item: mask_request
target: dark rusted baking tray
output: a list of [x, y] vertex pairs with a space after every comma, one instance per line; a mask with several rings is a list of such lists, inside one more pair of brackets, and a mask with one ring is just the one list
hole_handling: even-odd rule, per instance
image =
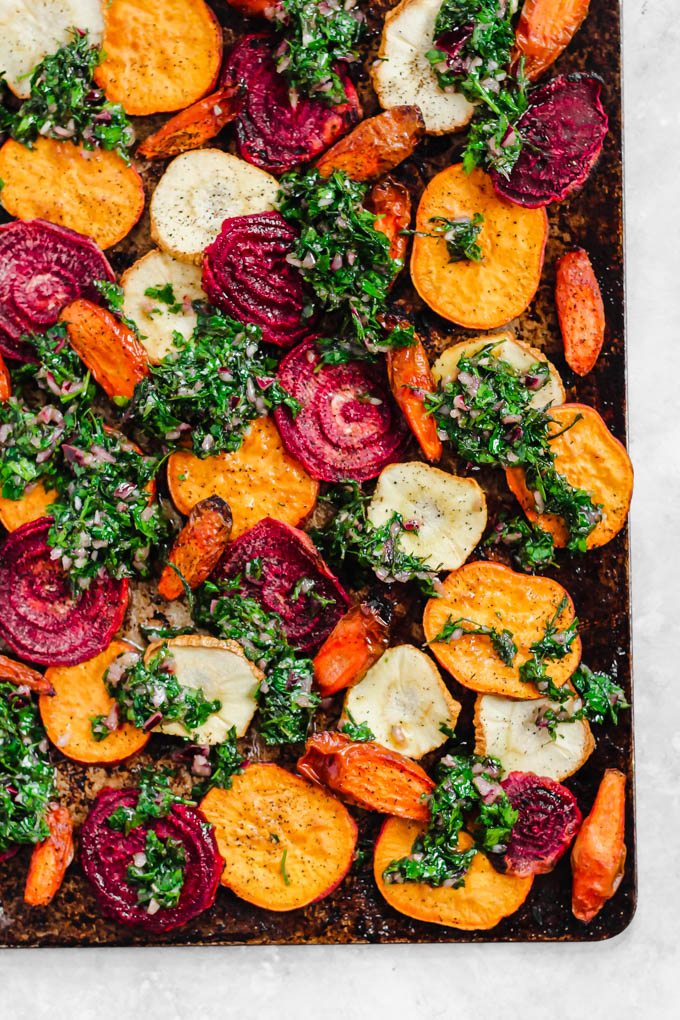
[[[618, 727], [596, 727], [597, 748], [585, 766], [567, 782], [585, 814], [590, 808], [604, 768], [617, 767], [628, 775], [627, 858], [624, 880], [617, 893], [588, 927], [573, 919], [570, 908], [570, 867], [567, 855], [552, 874], [538, 877], [524, 906], [489, 932], [466, 932], [411, 920], [385, 904], [373, 881], [370, 852], [351, 872], [332, 895], [303, 909], [284, 914], [258, 909], [220, 888], [214, 907], [183, 928], [160, 937], [130, 930], [102, 918], [76, 859], [55, 902], [45, 909], [28, 908], [21, 900], [30, 850], [26, 849], [0, 866], [0, 944], [5, 946], [196, 945], [284, 943], [594, 941], [610, 938], [625, 929], [633, 916], [636, 899], [632, 712], [623, 712]], [[590, 14], [574, 41], [555, 66], [555, 73], [588, 70], [601, 75], [610, 128], [601, 160], [582, 193], [549, 209], [550, 234], [543, 277], [536, 299], [516, 324], [518, 336], [547, 351], [562, 373], [569, 399], [594, 405], [618, 438], [626, 437], [620, 46], [620, 9], [615, 0], [591, 0]], [[575, 599], [584, 645], [584, 658], [592, 668], [611, 670], [631, 698], [630, 618], [628, 536], [626, 528], [611, 542], [572, 566], [563, 565], [556, 574]], [[553, 305], [554, 268], [558, 256], [575, 244], [589, 251], [603, 292], [607, 321], [605, 348], [594, 371], [585, 379], [576, 379], [565, 365]], [[129, 769], [151, 759], [145, 754], [115, 769], [75, 766], [53, 750], [61, 795], [80, 825], [96, 792], [104, 785], [124, 786], [133, 781]], [[457, 160], [461, 140], [450, 136], [427, 139], [396, 173], [411, 189], [415, 201], [432, 174]], [[434, 353], [458, 332], [421, 305], [404, 272], [395, 296], [412, 310]], [[147, 212], [130, 236], [108, 254], [118, 274], [151, 247]], [[154, 613], [154, 586], [135, 585], [126, 624], [128, 636], [139, 638], [138, 624]], [[224, 27], [225, 47], [250, 28], [223, 0], [211, 3]], [[371, 51], [367, 65], [377, 49], [384, 12], [395, 4], [383, 1], [362, 5], [369, 14]], [[511, 499], [498, 484], [498, 473], [480, 472], [479, 479], [490, 494], [490, 515]], [[473, 692], [451, 683], [463, 706], [458, 733], [471, 741]], [[422, 641], [420, 601], [411, 603], [399, 639]], [[362, 845], [368, 846], [380, 828], [381, 818], [357, 811]], [[377, 112], [377, 103], [364, 71], [360, 88], [366, 114]], [[152, 740], [154, 759], [170, 764], [171, 741]], [[163, 169], [160, 163], [144, 173], [148, 200]], [[156, 116], [136, 122], [141, 138], [166, 118]], [[291, 767], [295, 756], [285, 753], [279, 760]], [[220, 145], [232, 147], [228, 128]]]

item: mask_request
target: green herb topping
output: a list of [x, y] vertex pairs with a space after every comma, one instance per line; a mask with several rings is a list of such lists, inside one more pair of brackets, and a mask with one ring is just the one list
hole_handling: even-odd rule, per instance
[[46, 818], [49, 803], [55, 792], [55, 773], [47, 757], [47, 741], [35, 702], [19, 693], [15, 685], [0, 682], [0, 854], [20, 844], [34, 844], [46, 838], [49, 834]]
[[165, 310], [160, 307], [153, 308], [147, 313], [149, 317], [160, 314], [165, 311], [171, 314], [178, 314], [183, 311], [184, 307], [183, 301], [177, 301], [172, 284], [171, 282], [155, 287], [147, 287], [144, 292], [145, 296], [154, 299], [167, 306]]
[[122, 806], [114, 810], [108, 818], [107, 823], [110, 828], [126, 835], [133, 829], [146, 825], [152, 820], [167, 817], [175, 804], [186, 804], [190, 802], [172, 792], [169, 782], [172, 774], [166, 770], [155, 771], [150, 768], [143, 768], [140, 773], [138, 798], [135, 806]]
[[198, 748], [194, 754], [191, 770], [194, 775], [204, 777], [203, 782], [196, 785], [192, 791], [192, 796], [196, 799], [201, 799], [211, 789], [215, 787], [226, 789], [231, 788], [234, 775], [241, 774], [248, 762], [240, 753], [237, 746], [236, 726], [232, 726], [228, 732], [226, 738], [222, 743], [203, 748]]
[[547, 673], [546, 661], [559, 661], [571, 653], [573, 642], [578, 638], [578, 621], [575, 617], [566, 628], [560, 631], [556, 623], [569, 604], [566, 596], [562, 598], [553, 616], [546, 624], [543, 636], [530, 646], [531, 657], [519, 667], [519, 678], [523, 683], [534, 683], [540, 693], [551, 696], [551, 692], [557, 688]]
[[414, 231], [418, 236], [429, 237], [441, 237], [445, 240], [450, 263], [467, 260], [468, 261], [481, 262], [483, 258], [482, 250], [477, 241], [484, 222], [484, 215], [475, 212], [472, 218], [465, 216], [453, 220], [442, 217], [433, 217], [428, 221], [434, 225], [432, 231]]
[[460, 639], [463, 635], [472, 634], [488, 636], [494, 650], [503, 663], [509, 667], [513, 665], [517, 651], [517, 647], [514, 641], [512, 633], [506, 629], [500, 631], [495, 628], [477, 624], [464, 618], [459, 618], [455, 620], [449, 615], [443, 628], [428, 644], [456, 641]]
[[144, 906], [149, 914], [154, 914], [160, 909], [170, 909], [178, 903], [184, 884], [186, 857], [184, 849], [180, 842], [171, 838], [159, 838], [153, 830], [148, 830], [146, 834], [144, 850], [134, 854], [126, 872], [126, 880], [137, 887], [137, 902]]
[[58, 474], [57, 459], [60, 444], [66, 430], [74, 426], [75, 420], [71, 412], [66, 415], [51, 404], [39, 409], [31, 409], [13, 396], [0, 404], [0, 483], [3, 498], [18, 500], [37, 483], [41, 481], [48, 488], [52, 487]]
[[509, 548], [514, 565], [522, 571], [531, 573], [543, 571], [548, 567], [555, 565], [554, 554], [555, 550], [553, 535], [521, 517], [516, 517], [510, 520], [499, 521], [489, 537], [485, 541], [485, 547], [503, 545]]
[[347, 736], [352, 740], [356, 742], [369, 742], [375, 740], [375, 735], [370, 728], [367, 722], [357, 723], [349, 711], [345, 709], [345, 717], [341, 727], [339, 727], [339, 731]]
[[[608, 674], [601, 672], [594, 672], [582, 662], [572, 675], [568, 684], [558, 688], [552, 685], [547, 695], [550, 699], [550, 705], [541, 707], [534, 722], [537, 727], [547, 729], [552, 739], [557, 739], [557, 725], [564, 723], [571, 723], [584, 719], [596, 724], [603, 724], [609, 719], [617, 725], [619, 710], [630, 707], [622, 687], [616, 684]], [[565, 703], [580, 696], [580, 706], [569, 712]]]
[[62, 405], [76, 402], [83, 407], [89, 406], [95, 397], [95, 386], [87, 369], [78, 355], [69, 343], [66, 325], [60, 322], [53, 325], [43, 334], [30, 334], [21, 338], [33, 346], [40, 362], [38, 365], [27, 363], [14, 372], [20, 379], [29, 378], [47, 394], [47, 399], [53, 402], [55, 397]]

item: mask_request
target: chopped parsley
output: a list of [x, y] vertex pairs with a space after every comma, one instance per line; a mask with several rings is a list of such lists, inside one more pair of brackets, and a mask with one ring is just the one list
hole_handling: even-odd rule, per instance
[[49, 836], [46, 818], [48, 807], [55, 794], [55, 772], [47, 757], [47, 741], [36, 704], [32, 699], [19, 693], [17, 687], [8, 683], [0, 683], [0, 854], [20, 844], [35, 844]]
[[[179, 314], [183, 309], [184, 303], [176, 299], [172, 283], [169, 282], [161, 286], [146, 288], [144, 292], [145, 296], [154, 299], [167, 306], [165, 311], [171, 314]], [[164, 309], [158, 307], [148, 312], [149, 317], [160, 314]]]
[[[211, 789], [215, 787], [226, 789], [231, 788], [234, 775], [241, 774], [248, 762], [240, 753], [237, 746], [236, 726], [232, 726], [228, 732], [226, 738], [222, 743], [210, 746], [208, 754], [201, 754], [201, 772], [205, 769], [206, 777], [203, 783], [197, 784], [192, 791], [192, 796], [196, 799], [200, 799]], [[196, 757], [192, 771], [196, 774], [201, 774], [196, 767]]]
[[[548, 693], [550, 704], [541, 708], [537, 714], [535, 721], [537, 727], [547, 729], [552, 739], [556, 739], [558, 725], [562, 723], [572, 723], [582, 719], [601, 725], [610, 719], [616, 726], [619, 710], [630, 707], [622, 687], [616, 684], [608, 674], [601, 672], [594, 672], [582, 662], [571, 677], [568, 685], [558, 688], [553, 685]], [[565, 703], [578, 696], [582, 704], [572, 712], [567, 711]]]
[[28, 490], [41, 481], [48, 489], [53, 486], [59, 473], [58, 456], [60, 445], [66, 430], [74, 427], [75, 421], [72, 410], [65, 415], [57, 408], [47, 404], [44, 408], [30, 409], [18, 397], [13, 396], [0, 404], [0, 483], [2, 495], [5, 499], [20, 500]]
[[286, 867], [287, 849], [284, 849], [282, 854], [281, 863], [281, 872], [283, 880], [286, 886], [290, 886], [290, 879], [287, 872]]
[[133, 829], [147, 825], [151, 820], [167, 817], [175, 804], [191, 803], [172, 792], [169, 781], [172, 774], [166, 770], [155, 771], [151, 768], [143, 768], [140, 774], [138, 799], [134, 806], [122, 806], [114, 810], [108, 818], [107, 823], [110, 828], [126, 835]]
[[495, 628], [477, 624], [464, 618], [459, 618], [455, 620], [449, 615], [443, 628], [428, 644], [456, 641], [464, 635], [469, 634], [488, 636], [494, 650], [503, 663], [510, 667], [514, 664], [517, 648], [511, 632], [504, 628], [501, 632]]
[[431, 237], [441, 237], [445, 240], [450, 263], [464, 261], [482, 262], [483, 258], [482, 250], [477, 241], [484, 222], [484, 214], [474, 213], [472, 217], [462, 216], [455, 220], [439, 216], [430, 218], [429, 222], [434, 225], [431, 231], [414, 231], [418, 236]]
[[541, 694], [551, 696], [555, 686], [547, 672], [546, 661], [558, 661], [570, 654], [574, 642], [578, 636], [578, 621], [575, 617], [565, 629], [559, 630], [557, 621], [568, 605], [568, 599], [564, 595], [550, 621], [546, 623], [543, 636], [530, 646], [531, 657], [519, 667], [519, 679], [524, 683], [534, 683]]
[[69, 342], [65, 323], [60, 322], [50, 326], [44, 334], [29, 334], [21, 339], [33, 345], [40, 362], [38, 365], [28, 363], [22, 366], [18, 373], [22, 377], [29, 377], [46, 393], [49, 400], [56, 398], [62, 404], [77, 401], [81, 407], [88, 407], [93, 401], [95, 394], [95, 386], [89, 371]]
[[155, 913], [160, 909], [168, 909], [174, 907], [178, 902], [184, 885], [186, 858], [185, 850], [180, 842], [171, 838], [160, 838], [152, 829], [146, 832], [144, 851], [134, 854], [126, 872], [126, 880], [137, 888], [137, 902], [151, 914]]
[[370, 728], [367, 722], [358, 723], [357, 724], [349, 710], [345, 709], [345, 717], [339, 731], [349, 737], [352, 741], [359, 742], [369, 742], [375, 740], [375, 735]]
[[555, 550], [553, 535], [521, 517], [516, 517], [509, 520], [501, 520], [484, 543], [486, 547], [503, 545], [509, 548], [514, 565], [524, 572], [539, 572], [555, 564], [554, 554]]

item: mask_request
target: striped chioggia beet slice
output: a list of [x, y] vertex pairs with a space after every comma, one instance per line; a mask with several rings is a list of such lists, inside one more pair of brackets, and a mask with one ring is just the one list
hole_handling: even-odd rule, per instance
[[511, 772], [501, 785], [519, 816], [514, 826], [499, 868], [513, 875], [524, 877], [535, 874], [543, 874], [552, 871], [579, 831], [582, 816], [575, 797], [565, 786], [547, 777], [540, 777], [532, 773]]

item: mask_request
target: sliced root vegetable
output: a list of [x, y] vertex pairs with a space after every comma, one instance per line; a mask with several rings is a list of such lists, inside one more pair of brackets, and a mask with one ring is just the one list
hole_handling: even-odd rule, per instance
[[[280, 615], [287, 640], [300, 651], [308, 651], [319, 646], [333, 629], [348, 607], [349, 599], [338, 581], [321, 557], [307, 534], [271, 518], [266, 518], [231, 544], [215, 571], [216, 578], [233, 580], [240, 575], [243, 595], [258, 600], [266, 610]], [[245, 574], [246, 564], [257, 558], [261, 559], [260, 576], [256, 578]]]
[[[566, 629], [575, 617], [573, 602], [564, 588], [552, 579], [518, 573], [498, 563], [476, 561], [467, 564], [447, 576], [443, 583], [442, 597], [430, 599], [425, 608], [423, 623], [426, 638], [440, 663], [458, 682], [476, 691], [525, 699], [538, 698], [539, 694], [534, 684], [521, 681], [519, 669], [531, 656], [530, 645], [543, 638], [546, 626], [553, 618], [563, 599], [568, 601], [555, 623], [559, 630]], [[509, 631], [517, 647], [513, 665], [507, 665], [494, 650], [489, 636], [465, 633], [446, 642], [434, 641], [448, 622], [466, 620], [465, 627], [481, 626]], [[581, 656], [581, 639], [576, 637], [569, 652], [560, 660], [545, 659], [546, 672], [557, 687], [564, 684], [577, 667]]]
[[382, 470], [368, 508], [368, 520], [377, 527], [389, 521], [395, 513], [399, 513], [407, 529], [398, 536], [398, 546], [402, 552], [422, 558], [428, 567], [436, 571], [456, 569], [464, 563], [482, 537], [487, 522], [486, 499], [483, 491], [474, 479], [459, 477], [429, 465], [416, 461], [391, 465]]
[[[46, 678], [53, 686], [54, 696], [42, 696], [39, 703], [41, 716], [48, 738], [61, 753], [73, 760], [86, 765], [94, 764], [109, 765], [122, 761], [140, 751], [148, 742], [150, 735], [128, 723], [119, 723], [116, 703], [107, 690], [104, 679], [107, 669], [117, 657], [129, 651], [133, 647], [124, 641], [114, 639], [104, 651], [79, 665], [66, 667], [50, 667], [46, 672]], [[99, 742], [92, 736], [91, 719], [101, 715], [111, 724], [109, 734]]]
[[457, 92], [444, 92], [440, 87], [432, 66], [426, 55], [433, 47], [435, 22], [441, 6], [440, 0], [402, 0], [386, 15], [378, 57], [371, 70], [372, 82], [382, 107], [388, 110], [405, 103], [416, 104], [422, 112], [427, 133], [443, 134], [462, 129], [471, 119], [475, 107]]
[[434, 416], [427, 413], [424, 400], [424, 394], [434, 392], [436, 388], [425, 348], [418, 338], [415, 345], [387, 351], [387, 365], [388, 377], [393, 395], [402, 411], [426, 458], [432, 462], [440, 459], [443, 452], [442, 443], [437, 433], [437, 426]]
[[221, 77], [223, 84], [242, 83], [246, 89], [243, 107], [235, 122], [239, 154], [246, 160], [274, 174], [280, 174], [315, 158], [361, 119], [361, 109], [355, 88], [345, 69], [338, 64], [335, 68], [344, 87], [347, 102], [331, 107], [322, 99], [296, 97], [293, 105], [288, 79], [277, 71], [272, 54], [273, 36], [266, 34], [251, 34], [241, 39], [233, 48], [225, 60]]
[[181, 154], [170, 163], [155, 190], [150, 203], [151, 235], [160, 249], [182, 261], [201, 264], [205, 249], [217, 239], [225, 219], [268, 211], [274, 208], [278, 189], [278, 181], [269, 174], [230, 154], [217, 149], [204, 149]]
[[21, 338], [33, 332], [39, 333], [55, 323], [63, 307], [78, 296], [98, 301], [97, 281], [115, 281], [115, 276], [106, 258], [91, 239], [65, 227], [39, 219], [14, 221], [0, 226], [0, 351], [17, 360], [35, 360], [34, 349]]
[[60, 316], [61, 321], [65, 322], [70, 344], [110, 398], [131, 399], [136, 385], [149, 371], [148, 357], [145, 349], [131, 330], [107, 310], [84, 299], [78, 299], [65, 307]]
[[[383, 872], [391, 862], [411, 854], [414, 841], [423, 831], [423, 824], [403, 819], [392, 818], [386, 821], [376, 843], [374, 857], [374, 875], [378, 889], [389, 905], [401, 913], [418, 920], [465, 930], [487, 930], [496, 926], [501, 920], [517, 911], [527, 898], [533, 882], [533, 876], [521, 878], [498, 873], [483, 853], [477, 852], [465, 877], [465, 885], [459, 888], [434, 887], [424, 883], [406, 882], [402, 884], [384, 882]], [[465, 832], [460, 832], [458, 849], [462, 851], [473, 847], [473, 838]]]
[[90, 587], [76, 599], [72, 596], [68, 578], [58, 563], [51, 558], [47, 537], [52, 524], [52, 518], [42, 518], [24, 525], [7, 536], [0, 547], [0, 635], [19, 656], [35, 663], [51, 665], [74, 665], [91, 658], [106, 648], [122, 623], [128, 600], [128, 579], [114, 580], [107, 575], [93, 579]]
[[232, 516], [228, 505], [221, 497], [213, 495], [197, 503], [192, 509], [188, 520], [176, 538], [168, 556], [169, 562], [162, 573], [158, 588], [160, 594], [169, 601], [178, 598], [185, 592], [185, 584], [193, 590], [206, 580], [226, 549], [232, 531]]
[[141, 177], [133, 166], [127, 164], [118, 153], [101, 149], [85, 150], [68, 141], [61, 142], [41, 137], [35, 141], [31, 149], [11, 139], [7, 140], [0, 150], [0, 178], [5, 182], [1, 195], [2, 204], [7, 212], [21, 220], [45, 219], [92, 238], [101, 249], [107, 249], [122, 240], [137, 223], [144, 207], [144, 191]]
[[357, 828], [350, 814], [341, 802], [323, 790], [273, 764], [252, 764], [240, 775], [234, 776], [231, 790], [213, 788], [201, 802], [200, 809], [214, 829], [224, 866], [221, 881], [239, 897], [261, 908], [277, 911], [293, 910], [323, 898], [333, 892], [348, 872], [352, 862], [357, 836]]
[[501, 784], [513, 807], [518, 813], [518, 818], [512, 828], [506, 851], [500, 859], [500, 870], [521, 877], [551, 872], [570, 846], [580, 827], [582, 818], [576, 799], [566, 787], [548, 778], [525, 772], [511, 772]]
[[404, 261], [409, 240], [405, 232], [411, 223], [411, 203], [410, 194], [404, 184], [388, 177], [374, 184], [367, 194], [365, 201], [366, 208], [375, 215], [374, 228], [387, 236], [390, 242], [389, 254], [391, 259]]
[[49, 508], [57, 499], [57, 490], [46, 490], [40, 481], [35, 486], [18, 500], [13, 500], [0, 496], [0, 523], [10, 532], [15, 531], [23, 525], [49, 515]]
[[[550, 442], [555, 458], [555, 470], [573, 486], [587, 491], [595, 505], [600, 505], [602, 517], [586, 540], [587, 548], [594, 548], [604, 545], [617, 535], [626, 522], [633, 490], [633, 468], [625, 448], [611, 433], [600, 415], [588, 405], [567, 404], [550, 410], [550, 415], [554, 422], [550, 427], [551, 432], [557, 433], [571, 425], [567, 430]], [[537, 514], [534, 495], [526, 488], [524, 468], [506, 469], [506, 477], [509, 487], [521, 504], [528, 518], [553, 535], [556, 547], [565, 547], [567, 539], [567, 530], [563, 519], [553, 514]]]
[[188, 514], [199, 501], [212, 495], [218, 495], [229, 505], [233, 518], [232, 539], [238, 538], [265, 517], [271, 516], [285, 524], [297, 525], [313, 510], [320, 486], [285, 449], [275, 423], [269, 418], [260, 418], [252, 423], [238, 451], [201, 459], [189, 452], [177, 451], [169, 457], [167, 473], [169, 488], [174, 504], [181, 513]]
[[626, 779], [623, 773], [615, 769], [607, 769], [600, 784], [592, 810], [585, 819], [572, 849], [571, 860], [573, 877], [572, 912], [577, 919], [588, 924], [616, 892], [623, 877], [626, 856], [625, 835], [625, 787]]
[[392, 615], [391, 606], [383, 599], [375, 598], [354, 606], [340, 619], [314, 658], [314, 674], [316, 683], [324, 698], [360, 681], [385, 651], [389, 642], [389, 627]]
[[275, 417], [285, 446], [315, 478], [326, 481], [356, 480], [361, 481], [377, 476], [385, 465], [399, 459], [408, 437], [407, 426], [391, 396], [384, 373], [378, 366], [362, 361], [351, 361], [338, 365], [323, 364], [312, 340], [296, 347], [281, 360], [278, 373], [279, 383], [303, 405], [295, 418], [286, 408], [276, 408]]
[[466, 174], [459, 163], [439, 173], [430, 181], [423, 194], [416, 214], [416, 231], [432, 234], [432, 220], [439, 217], [454, 220], [464, 217], [472, 218], [476, 212], [485, 217], [478, 240], [483, 256], [481, 263], [468, 260], [451, 262], [444, 236], [414, 236], [411, 260], [411, 275], [415, 288], [426, 303], [441, 316], [466, 328], [493, 329], [502, 326], [525, 310], [533, 298], [539, 284], [548, 232], [548, 221], [544, 209], [521, 209], [497, 195], [490, 177], [479, 169]]
[[242, 89], [237, 85], [223, 87], [211, 95], [201, 100], [170, 119], [156, 132], [146, 138], [138, 148], [137, 155], [146, 159], [166, 159], [197, 148], [218, 135], [222, 128], [236, 117], [242, 106]]
[[601, 80], [586, 74], [575, 74], [567, 76], [560, 76], [530, 93], [528, 108], [515, 126], [525, 143], [508, 178], [497, 171], [492, 171], [494, 185], [499, 195], [524, 208], [537, 208], [565, 198], [583, 185], [597, 162], [608, 128], [608, 119], [600, 100]]
[[[139, 333], [139, 339], [146, 350], [149, 362], [159, 364], [165, 356], [175, 351], [174, 333], [180, 333], [184, 339], [190, 340], [197, 322], [197, 315], [192, 306], [193, 301], [207, 299], [201, 283], [201, 271], [199, 267], [178, 260], [158, 250], [151, 250], [123, 273], [120, 282], [123, 289], [123, 315], [135, 323]], [[145, 294], [148, 289], [160, 290], [171, 286], [174, 299], [170, 304]]]
[[524, 74], [531, 81], [535, 81], [559, 56], [567, 46], [580, 27], [588, 12], [590, 0], [525, 0], [516, 29], [513, 67], [523, 56], [524, 60]]
[[322, 732], [313, 735], [307, 743], [304, 756], [298, 760], [297, 768], [305, 777], [318, 784], [327, 786], [335, 793], [364, 809], [400, 817], [428, 822], [430, 814], [427, 799], [435, 785], [421, 767], [403, 755], [387, 749], [374, 742], [357, 743], [341, 733]]
[[197, 101], [214, 85], [218, 75], [222, 56], [222, 30], [210, 8], [201, 0], [164, 0], [161, 18], [156, 0], [110, 0], [105, 8], [104, 58], [95, 71], [95, 80], [110, 101], [121, 103], [128, 114], [138, 116], [181, 109]]
[[11, 396], [12, 391], [11, 384], [11, 378], [9, 370], [1, 353], [0, 354], [0, 402], [6, 402]]
[[423, 116], [418, 106], [400, 105], [361, 122], [347, 135], [328, 150], [315, 164], [321, 176], [327, 177], [336, 171], [343, 172], [353, 180], [362, 181], [374, 180], [394, 169], [412, 154], [425, 131]]
[[557, 263], [555, 297], [567, 364], [579, 375], [585, 376], [594, 368], [604, 341], [605, 331], [605, 311], [600, 289], [587, 253], [582, 248], [565, 254]]
[[492, 344], [490, 355], [511, 365], [518, 373], [528, 374], [536, 363], [549, 365], [549, 375], [546, 383], [537, 390], [531, 401], [529, 406], [540, 409], [549, 404], [554, 405], [562, 404], [566, 397], [561, 378], [555, 367], [546, 357], [542, 351], [517, 339], [511, 329], [476, 339], [459, 342], [446, 349], [432, 365], [432, 374], [436, 382], [443, 386], [455, 380], [458, 375], [458, 364], [462, 356], [471, 357], [485, 347]]
[[54, 690], [49, 678], [25, 665], [4, 655], [0, 654], [0, 680], [12, 683], [18, 686], [24, 687], [37, 694], [53, 696]]
[[[585, 764], [596, 745], [589, 725], [586, 720], [557, 724], [553, 740], [547, 728], [537, 725], [543, 713], [554, 706], [548, 699], [522, 700], [487, 694], [477, 696], [474, 719], [476, 741], [474, 753], [499, 758], [505, 772], [521, 771], [529, 772], [561, 782], [579, 770]], [[571, 715], [576, 710], [578, 698], [575, 693], [573, 698], [564, 703], [564, 710]]]
[[49, 809], [46, 819], [49, 830], [49, 836], [35, 846], [32, 855], [23, 900], [30, 906], [45, 906], [50, 903], [61, 887], [66, 871], [74, 857], [73, 824], [68, 810], [64, 806], [56, 805]]
[[[210, 716], [204, 724], [193, 731], [199, 744], [218, 744], [226, 740], [230, 729], [234, 726], [239, 737], [245, 734], [256, 709], [255, 695], [264, 675], [245, 655], [240, 645], [234, 641], [225, 641], [202, 635], [184, 635], [162, 642], [155, 642], [148, 646], [144, 656], [147, 662], [165, 644], [177, 680], [182, 686], [202, 691], [208, 701], [218, 699], [222, 707]], [[168, 722], [159, 726], [157, 731], [185, 738], [189, 735], [180, 723]]]
[[417, 760], [443, 744], [447, 738], [441, 729], [442, 723], [454, 730], [461, 706], [450, 695], [433, 660], [412, 645], [400, 645], [388, 649], [361, 681], [347, 692], [343, 711], [358, 721], [367, 723], [380, 745]]

